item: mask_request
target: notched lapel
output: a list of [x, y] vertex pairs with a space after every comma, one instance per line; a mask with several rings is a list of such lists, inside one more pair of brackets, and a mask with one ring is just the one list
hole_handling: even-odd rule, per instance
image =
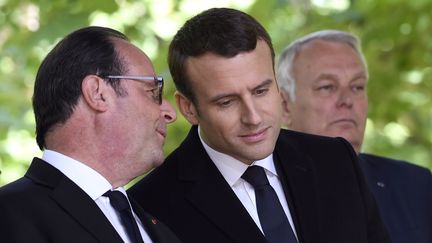
[[279, 161], [279, 172], [283, 172], [281, 179], [283, 183], [285, 194], [290, 193], [287, 196], [290, 206], [291, 213], [294, 214], [294, 220], [297, 233], [300, 242], [307, 243], [320, 241], [318, 223], [317, 223], [319, 215], [318, 213], [317, 196], [314, 182], [317, 178], [314, 178], [313, 168], [311, 159], [299, 153], [297, 149], [292, 144], [285, 141], [278, 140], [274, 154], [275, 159]]
[[192, 185], [189, 192], [186, 196], [192, 205], [203, 214], [219, 228], [233, 239], [234, 242], [266, 242], [265, 238], [255, 223], [230, 187], [219, 172], [214, 168], [216, 171], [210, 175], [206, 176], [207, 173], [203, 174], [200, 180]]
[[137, 202], [130, 198], [130, 201], [134, 211], [139, 218], [143, 224], [145, 230], [152, 240], [153, 242], [158, 243], [180, 243], [180, 241], [168, 227], [142, 209]]
[[123, 242], [121, 238], [100, 209], [94, 201], [83, 191], [65, 176], [59, 183], [53, 191], [52, 198], [73, 218], [84, 228], [97, 239], [101, 242], [106, 243], [118, 243]]
[[179, 179], [185, 183], [186, 187], [185, 195], [186, 199], [210, 221], [215, 225], [235, 242], [244, 243], [244, 242], [265, 243], [267, 242], [259, 229], [224, 178], [205, 151], [199, 139], [197, 132], [197, 127], [193, 126], [186, 139], [183, 145], [179, 156], [190, 159], [179, 166]]
[[396, 231], [404, 231], [406, 232], [418, 228], [412, 215], [409, 211], [409, 205], [405, 204], [407, 200], [401, 191], [396, 189], [395, 181], [391, 179], [392, 177], [388, 175], [388, 168], [384, 167], [387, 161], [382, 161], [377, 157], [368, 157], [368, 155], [360, 154], [359, 159], [360, 166], [366, 179], [368, 185], [377, 203], [382, 218], [386, 225]]
[[73, 218], [87, 231], [102, 243], [118, 243], [123, 242], [121, 238], [97, 205], [90, 197], [68, 178], [58, 170], [44, 161], [38, 158], [34, 158], [30, 167], [25, 176], [37, 183], [52, 188], [51, 198]]

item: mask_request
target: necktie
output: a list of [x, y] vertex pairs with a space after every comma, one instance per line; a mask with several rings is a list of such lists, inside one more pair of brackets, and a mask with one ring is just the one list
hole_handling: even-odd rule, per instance
[[275, 191], [271, 185], [270, 185], [263, 168], [259, 166], [250, 166], [241, 177], [254, 187], [257, 209], [260, 222], [264, 232], [264, 234], [269, 243], [298, 243], [284, 211]]
[[127, 198], [122, 192], [118, 191], [108, 191], [102, 195], [108, 197], [109, 197], [112, 207], [119, 212], [122, 223], [125, 227], [130, 240], [133, 243], [143, 243], [143, 240], [138, 228], [138, 226], [134, 218]]

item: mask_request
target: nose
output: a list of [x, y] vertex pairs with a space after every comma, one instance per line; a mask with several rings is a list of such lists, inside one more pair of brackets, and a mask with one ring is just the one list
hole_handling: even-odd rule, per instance
[[350, 89], [344, 89], [340, 91], [338, 102], [338, 107], [344, 107], [351, 108], [353, 105], [353, 98], [352, 96], [354, 95], [351, 91]]
[[171, 104], [164, 99], [163, 99], [160, 107], [161, 111], [161, 115], [162, 115], [164, 119], [167, 124], [170, 123], [174, 122], [176, 119], [176, 113], [175, 109], [171, 106]]
[[247, 125], [257, 125], [261, 123], [262, 122], [262, 118], [259, 110], [257, 106], [253, 101], [253, 99], [249, 99], [251, 100], [244, 101], [243, 110], [241, 113], [241, 122]]

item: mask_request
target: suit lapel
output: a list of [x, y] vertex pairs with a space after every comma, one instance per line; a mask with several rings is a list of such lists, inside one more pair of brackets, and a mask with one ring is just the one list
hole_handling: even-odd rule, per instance
[[289, 137], [284, 137], [282, 140], [280, 136], [275, 148], [275, 161], [278, 161], [280, 164], [276, 166], [282, 174], [281, 179], [290, 208], [299, 241], [304, 243], [311, 242], [319, 242], [320, 240], [318, 224], [318, 208], [316, 194], [316, 190], [314, 184], [315, 179], [312, 172], [312, 161], [298, 152], [299, 150], [289, 141]]
[[141, 208], [137, 202], [130, 198], [129, 198], [133, 209], [136, 214], [139, 218], [143, 224], [145, 230], [150, 237], [154, 243], [180, 243], [179, 239], [175, 236], [173, 232], [162, 223], [155, 218], [150, 215]]
[[63, 210], [73, 218], [88, 232], [101, 242], [106, 243], [116, 243], [123, 242], [121, 238], [97, 205], [90, 197], [75, 184], [55, 168], [39, 159], [35, 158], [26, 175], [28, 177], [38, 183], [52, 188], [51, 197]]
[[255, 223], [232, 190], [221, 175], [217, 175], [217, 178], [206, 171], [203, 175], [208, 175], [200, 180], [193, 186], [191, 188], [187, 197], [191, 203], [211, 221], [232, 238], [236, 242], [258, 242], [258, 238], [265, 242], [265, 240], [261, 232]]
[[193, 127], [184, 144], [182, 152], [182, 157], [187, 158], [192, 158], [184, 166], [179, 168], [179, 172], [180, 180], [187, 182], [186, 197], [192, 205], [204, 215], [222, 231], [236, 242], [266, 242], [265, 238], [237, 197], [209, 157], [205, 151], [198, 137], [196, 127]]
[[387, 168], [382, 168], [379, 163], [383, 164], [386, 162], [376, 161], [366, 155], [360, 154], [359, 159], [360, 166], [364, 174], [369, 187], [373, 194], [379, 208], [380, 213], [386, 225], [396, 231], [402, 231], [416, 227], [410, 213], [407, 210], [408, 206], [404, 204], [405, 198], [394, 188], [398, 188], [394, 184], [393, 180], [389, 179]]
[[160, 242], [157, 240], [158, 236], [157, 232], [154, 226], [159, 223], [156, 219], [152, 217], [143, 210], [130, 196], [129, 200], [135, 213], [139, 218], [143, 224], [144, 227], [146, 231], [149, 235], [151, 239]]

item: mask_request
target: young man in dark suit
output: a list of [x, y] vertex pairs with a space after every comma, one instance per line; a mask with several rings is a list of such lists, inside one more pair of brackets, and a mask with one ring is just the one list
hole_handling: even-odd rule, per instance
[[280, 129], [281, 124], [282, 104], [274, 72], [274, 53], [270, 37], [263, 27], [249, 15], [233, 9], [217, 8], [205, 11], [190, 19], [178, 32], [170, 45], [169, 58], [170, 70], [177, 88], [176, 101], [183, 116], [193, 125], [186, 139], [166, 160], [163, 165], [156, 169], [128, 191], [145, 209], [161, 218], [185, 242], [226, 243], [230, 242], [245, 243], [271, 242], [276, 243], [314, 243], [318, 242], [331, 243], [377, 243], [390, 242], [382, 224], [374, 201], [366, 186], [357, 163], [356, 156], [349, 143], [344, 140], [303, 134]]
[[137, 176], [143, 174], [161, 163], [164, 158], [162, 148], [166, 131], [166, 124], [176, 120], [175, 110], [162, 98], [163, 79], [156, 77], [151, 61], [142, 51], [130, 43], [122, 33], [108, 28], [96, 27], [86, 27], [73, 32], [60, 41], [44, 60], [39, 68], [35, 83], [33, 98], [33, 105], [36, 122], [37, 143], [44, 152], [42, 158], [34, 158], [24, 177], [0, 188], [0, 238], [2, 242], [27, 243], [59, 242], [64, 243], [84, 243], [159, 242], [170, 243], [179, 242], [175, 235], [164, 225], [141, 209], [135, 202], [128, 200], [123, 186]]
[[366, 63], [357, 37], [349, 33], [335, 30], [323, 30], [309, 34], [294, 41], [283, 51], [278, 64], [278, 79], [284, 101], [284, 124], [290, 129], [315, 134], [335, 137], [339, 136], [348, 140], [359, 156], [359, 164], [365, 175], [370, 188], [374, 195], [384, 222], [394, 243], [432, 243], [432, 178], [430, 170], [405, 162], [363, 153], [360, 152], [365, 130], [368, 106], [368, 99], [366, 90], [368, 79], [368, 72]]

